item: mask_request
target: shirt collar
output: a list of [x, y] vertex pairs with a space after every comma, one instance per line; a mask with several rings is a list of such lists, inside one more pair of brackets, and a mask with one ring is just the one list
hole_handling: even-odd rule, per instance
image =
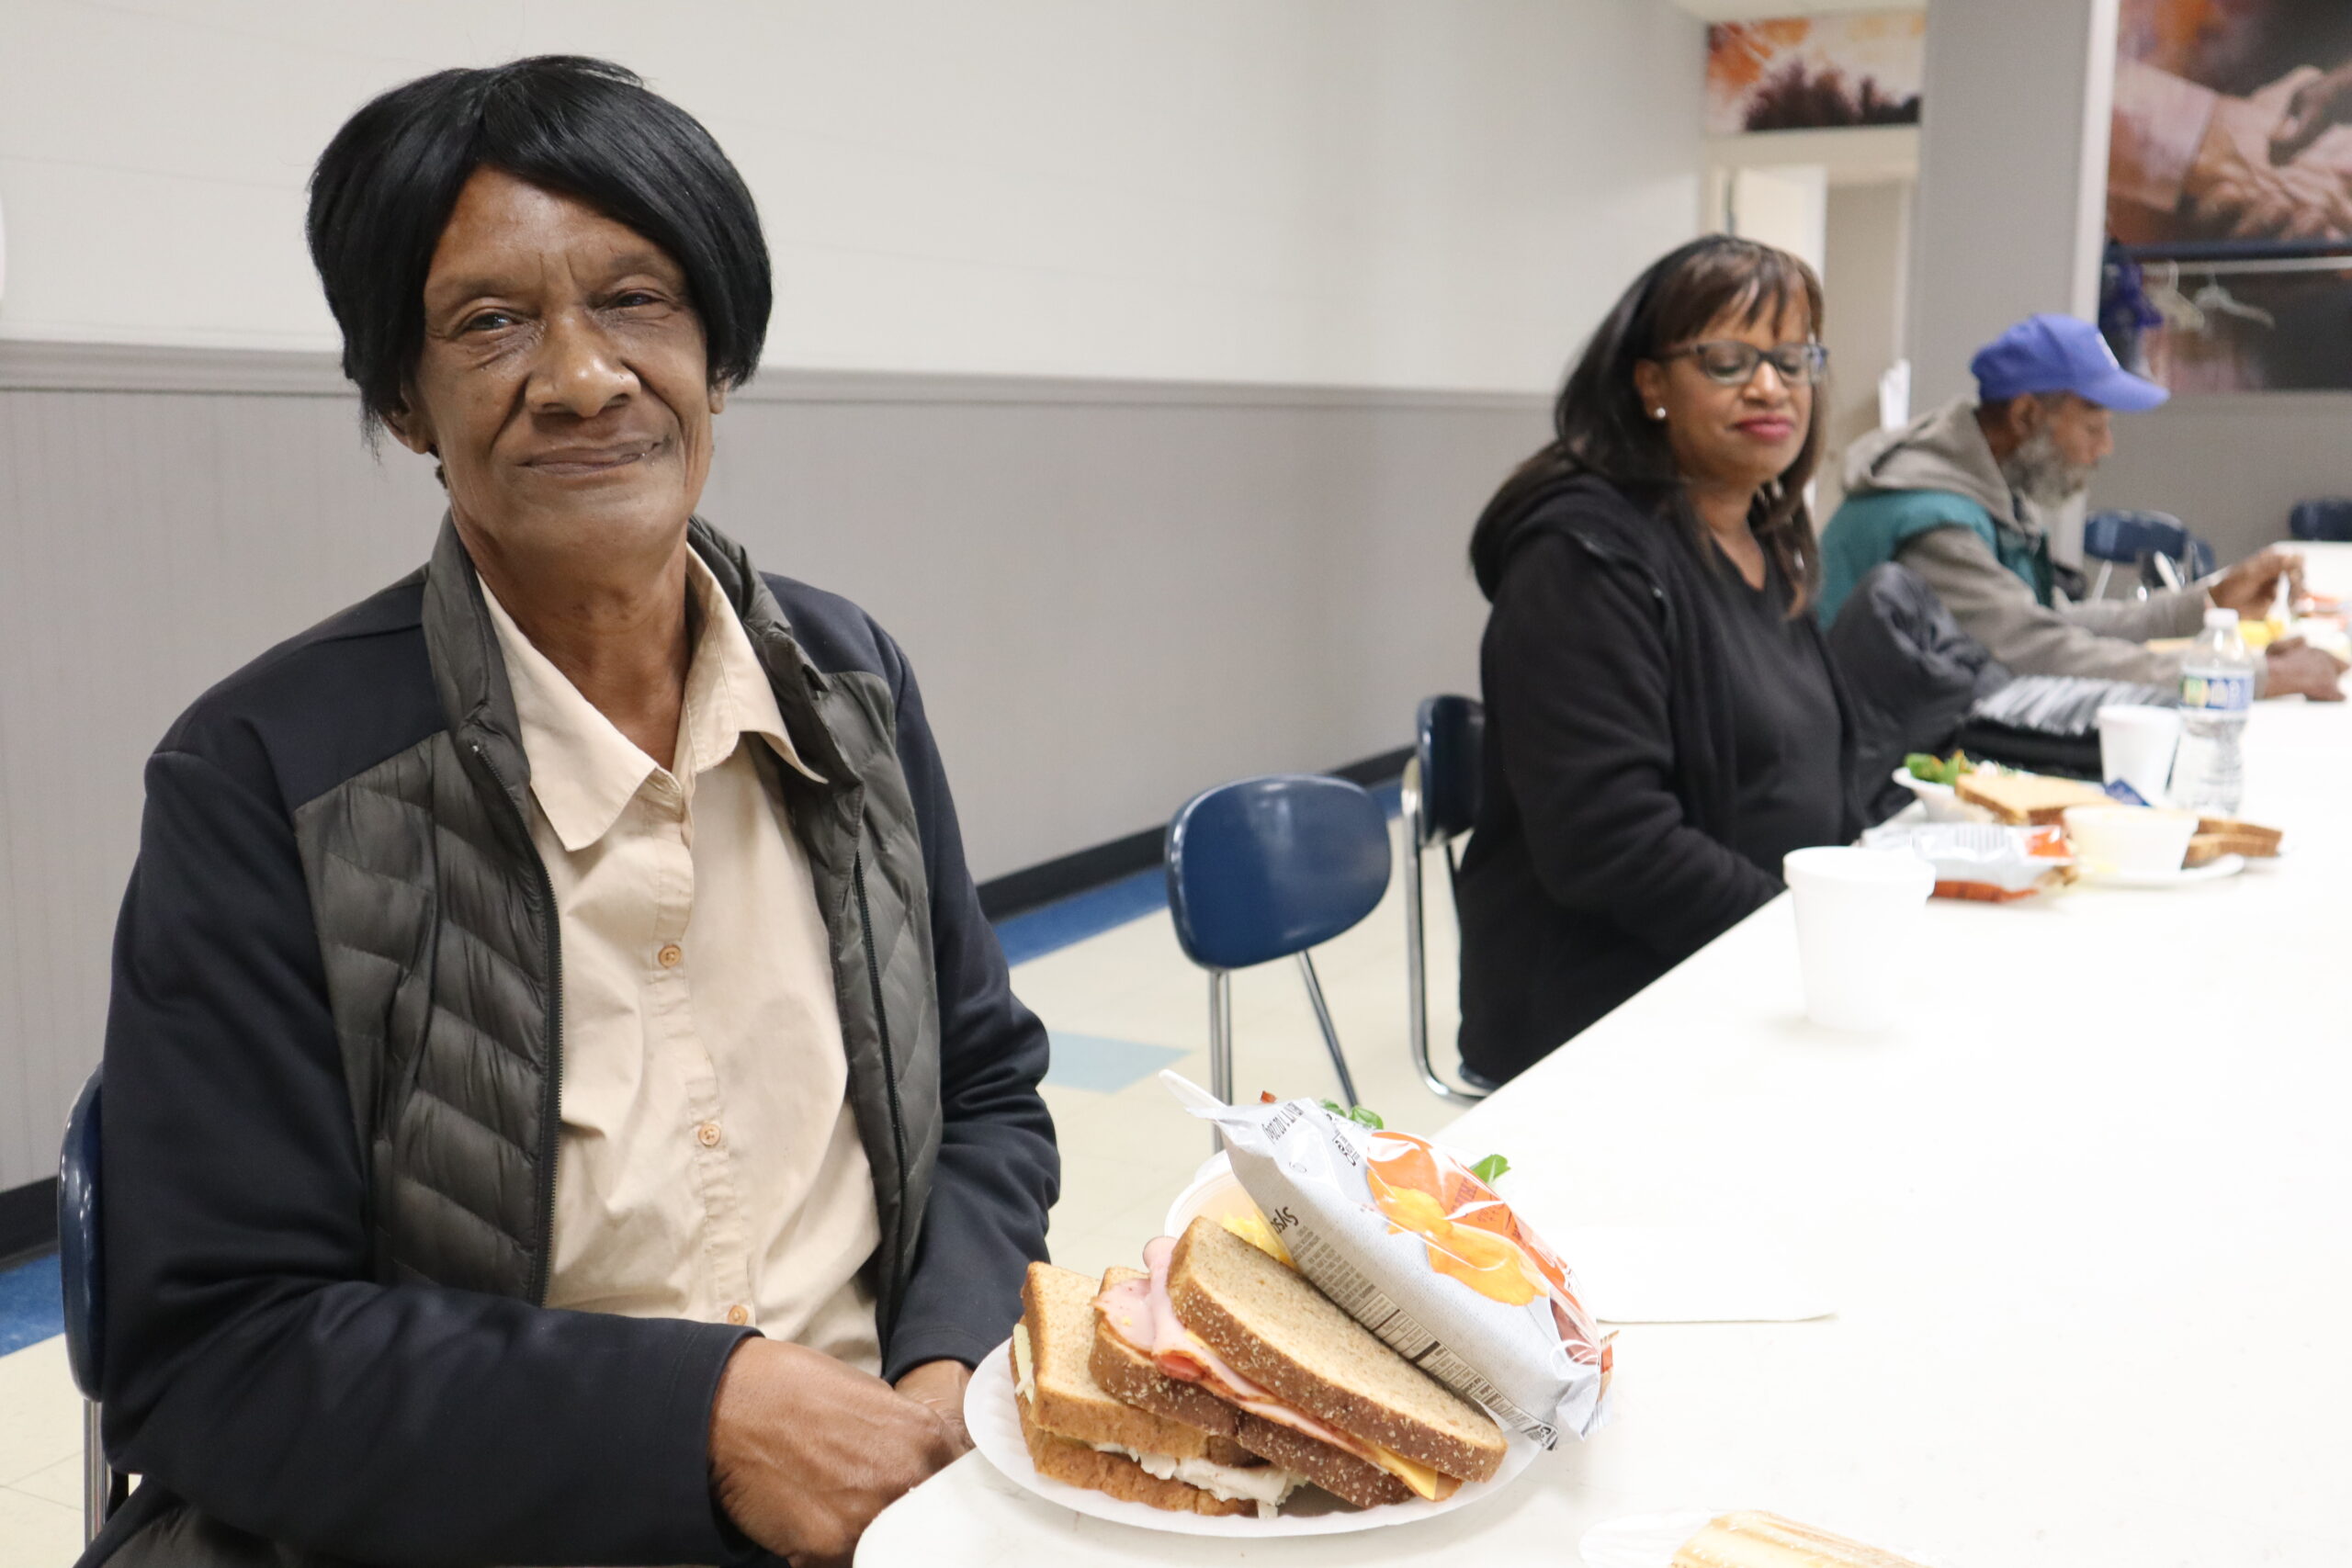
[[[660, 766], [596, 708], [526, 637], [485, 582], [481, 585], [512, 688], [534, 796], [566, 852], [575, 853], [602, 839]], [[695, 776], [728, 760], [744, 732], [761, 736], [785, 763], [816, 783], [825, 782], [800, 760], [786, 732], [771, 687], [745, 630], [707, 564], [690, 549], [686, 570], [701, 623], [689, 667], [674, 758], [674, 776], [690, 797]]]

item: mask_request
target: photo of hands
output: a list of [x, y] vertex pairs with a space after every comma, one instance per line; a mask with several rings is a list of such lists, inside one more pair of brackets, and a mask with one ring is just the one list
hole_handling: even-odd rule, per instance
[[2136, 297], [2119, 312], [2110, 299], [2102, 320], [2132, 315], [2151, 331], [2127, 344], [2142, 372], [2176, 391], [2207, 392], [2352, 387], [2352, 6], [2340, 0], [2121, 0], [2109, 164], [2108, 231], [2132, 264]]

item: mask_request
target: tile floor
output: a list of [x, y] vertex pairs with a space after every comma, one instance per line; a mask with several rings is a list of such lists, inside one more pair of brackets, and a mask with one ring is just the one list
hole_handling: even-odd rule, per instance
[[[1154, 872], [1007, 922], [1002, 930], [1017, 991], [1050, 1027], [1056, 1056], [1044, 1090], [1057, 1121], [1064, 1159], [1063, 1196], [1052, 1217], [1049, 1245], [1056, 1262], [1087, 1272], [1138, 1259], [1142, 1244], [1158, 1232], [1166, 1208], [1211, 1150], [1206, 1129], [1177, 1108], [1156, 1077], [1166, 1067], [1207, 1084], [1207, 981], [1179, 951]], [[0, 1335], [12, 1321], [52, 1335], [0, 1356], [0, 1565], [52, 1568], [73, 1562], [79, 1545], [80, 1405], [68, 1375], [62, 1340], [30, 1314], [0, 1313]], [[1404, 914], [1398, 881], [1363, 924], [1317, 952], [1317, 968], [1363, 1100], [1401, 1128], [1432, 1133], [1457, 1112], [1420, 1086], [1407, 1051]], [[1337, 1097], [1338, 1089], [1295, 964], [1281, 963], [1235, 976], [1236, 1092]], [[1431, 1035], [1443, 1072], [1453, 1067], [1453, 926], [1442, 863], [1430, 858]], [[0, 1303], [54, 1291], [53, 1259], [0, 1275]]]

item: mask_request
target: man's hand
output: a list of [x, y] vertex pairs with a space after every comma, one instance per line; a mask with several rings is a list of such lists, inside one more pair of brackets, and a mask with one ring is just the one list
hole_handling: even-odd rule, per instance
[[2234, 237], [2335, 242], [2352, 236], [2352, 189], [2348, 189], [2343, 154], [2351, 150], [2344, 137], [2331, 137], [2282, 167], [2272, 161], [2272, 131], [2290, 116], [2290, 104], [2322, 79], [2317, 70], [2303, 66], [2245, 98], [2223, 97], [2218, 103], [2183, 185], [2188, 214], [2204, 233]]
[[2267, 681], [2263, 695], [2271, 698], [2300, 694], [2312, 701], [2338, 702], [2346, 700], [2341, 682], [2347, 666], [2324, 651], [2309, 646], [2300, 637], [2289, 637], [2273, 644], [2267, 649]]
[[2265, 549], [2230, 568], [2211, 582], [2208, 592], [2215, 606], [2234, 610], [2245, 620], [2265, 619], [2278, 597], [2278, 581], [2285, 578], [2290, 602], [2303, 591], [2303, 558], [2300, 553], [2273, 547]]
[[879, 1379], [803, 1347], [752, 1337], [738, 1346], [723, 1371], [711, 1414], [710, 1455], [714, 1494], [730, 1519], [758, 1544], [803, 1568], [847, 1565], [864, 1529], [887, 1505], [959, 1455], [957, 1438], [931, 1405], [903, 1396]]
[[943, 1359], [923, 1363], [906, 1372], [894, 1386], [901, 1395], [933, 1409], [947, 1427], [958, 1455], [973, 1447], [963, 1418], [964, 1396], [972, 1371], [956, 1360]]
[[2294, 159], [2333, 127], [2352, 122], [2352, 61], [2323, 75], [2315, 75], [2301, 82], [2289, 97], [2285, 114], [2270, 134], [2270, 155], [2273, 164], [2284, 164]]

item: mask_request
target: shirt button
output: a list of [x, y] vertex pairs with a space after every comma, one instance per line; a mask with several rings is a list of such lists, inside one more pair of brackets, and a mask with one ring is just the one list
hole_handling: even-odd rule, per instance
[[675, 967], [683, 960], [683, 950], [679, 944], [673, 942], [666, 944], [660, 949], [657, 954], [658, 963], [664, 968]]
[[727, 1323], [733, 1325], [742, 1325], [749, 1323], [751, 1314], [746, 1307], [741, 1304], [728, 1306], [725, 1315]]
[[697, 1125], [695, 1131], [695, 1136], [698, 1144], [705, 1148], [714, 1148], [719, 1145], [723, 1138], [723, 1132], [717, 1122], [706, 1122]]

